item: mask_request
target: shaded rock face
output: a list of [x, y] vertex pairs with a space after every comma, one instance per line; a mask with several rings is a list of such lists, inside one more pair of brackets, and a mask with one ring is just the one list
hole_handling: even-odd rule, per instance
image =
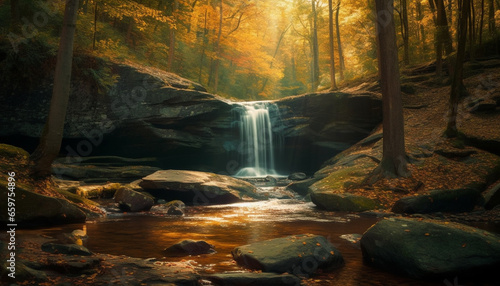
[[311, 199], [314, 204], [320, 208], [331, 211], [342, 211], [359, 212], [376, 209], [379, 207], [379, 203], [372, 199], [366, 197], [354, 195], [349, 193], [318, 192], [311, 192]]
[[388, 271], [396, 272], [417, 278], [426, 278], [441, 277], [447, 275], [463, 275], [467, 272], [472, 272], [480, 270], [497, 269], [500, 264], [500, 238], [492, 233], [456, 223], [446, 223], [434, 221], [420, 221], [416, 219], [391, 218], [380, 221], [365, 232], [360, 242], [364, 260], [370, 264]]
[[344, 262], [343, 258], [339, 251], [322, 236], [306, 234], [274, 239], [258, 242], [247, 245], [236, 247], [232, 252], [233, 257], [239, 264], [252, 269], [262, 270], [264, 272], [288, 273], [301, 276], [307, 276], [313, 274], [319, 269], [331, 269], [343, 266]]
[[[120, 78], [107, 94], [94, 94], [84, 83], [73, 82], [65, 126], [64, 139], [61, 151], [66, 163], [79, 163], [81, 158], [89, 156], [117, 156], [127, 158], [142, 158], [153, 157], [157, 160], [145, 164], [163, 169], [188, 169], [233, 174], [245, 163], [239, 161], [238, 150], [240, 143], [236, 112], [237, 105], [205, 92], [204, 88], [197, 84], [165, 72], [120, 64], [110, 63], [110, 67]], [[273, 128], [284, 135], [284, 148], [278, 157], [277, 169], [286, 171], [299, 170], [309, 174], [317, 170], [323, 161], [338, 152], [345, 149], [368, 134], [371, 129], [381, 121], [381, 100], [371, 94], [351, 95], [340, 93], [319, 93], [292, 97], [276, 101], [279, 111], [273, 113], [271, 120], [280, 123]], [[0, 98], [0, 104], [4, 109], [0, 122], [0, 141], [23, 147], [30, 152], [34, 150], [39, 140], [48, 111], [52, 87], [40, 85], [40, 89], [33, 91], [16, 92], [4, 91], [12, 96]], [[62, 175], [66, 172], [73, 174], [83, 171], [77, 168], [66, 169], [61, 165]]]
[[176, 170], [162, 170], [145, 177], [139, 185], [151, 194], [157, 199], [174, 200], [181, 200], [189, 205], [223, 204], [232, 203], [245, 200], [251, 200], [259, 197], [256, 191], [256, 187], [248, 182], [227, 176], [204, 172]]
[[333, 93], [318, 93], [289, 97], [276, 101], [280, 109], [285, 145], [284, 153], [286, 156], [281, 163], [306, 172], [319, 169], [325, 158], [329, 158], [342, 151], [369, 135], [374, 128], [382, 121], [382, 105], [381, 98], [377, 95], [369, 93], [355, 94], [350, 94], [339, 92]]
[[225, 273], [221, 274], [213, 274], [204, 278], [211, 281], [216, 285], [225, 286], [242, 286], [247, 285], [270, 286], [292, 286], [301, 285], [301, 280], [296, 276], [288, 274], [279, 274], [281, 275], [270, 273]]

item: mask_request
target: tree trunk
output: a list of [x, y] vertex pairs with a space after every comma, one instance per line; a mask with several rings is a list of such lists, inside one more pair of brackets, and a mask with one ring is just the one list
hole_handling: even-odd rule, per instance
[[220, 2], [219, 8], [220, 10], [219, 28], [217, 41], [216, 48], [216, 55], [214, 73], [214, 93], [217, 93], [218, 89], [219, 73], [220, 60], [221, 52], [220, 45], [222, 32], [223, 18], [223, 4], [222, 0]]
[[404, 64], [407, 66], [409, 65], [409, 36], [408, 21], [407, 4], [407, 0], [400, 0], [401, 2], [401, 29], [403, 41], [403, 46], [404, 50], [403, 59]]
[[481, 11], [479, 27], [479, 44], [481, 47], [482, 43], [482, 38], [484, 22], [484, 0], [481, 0]]
[[445, 7], [443, 0], [429, 0], [430, 7], [433, 12], [436, 12], [437, 16], [435, 21], [436, 29], [435, 39], [436, 55], [436, 72], [439, 77], [442, 72], [442, 63], [443, 45], [444, 47], [446, 56], [452, 53], [453, 49], [451, 35], [449, 30]]
[[475, 55], [475, 41], [476, 37], [475, 24], [476, 21], [475, 16], [475, 11], [474, 7], [473, 0], [470, 0], [469, 5], [470, 6], [462, 6], [462, 9], [470, 9], [468, 17], [469, 19], [469, 52], [471, 60], [474, 59]]
[[400, 77], [398, 59], [398, 50], [397, 46], [394, 19], [392, 10], [387, 12], [387, 7], [393, 7], [393, 0], [375, 0], [376, 5], [377, 15], [385, 15], [389, 12], [389, 19], [380, 19], [377, 23], [377, 40], [378, 64], [383, 102], [383, 156], [381, 162], [373, 174], [377, 176], [390, 177], [408, 176], [407, 161], [405, 153], [404, 136], [404, 123], [401, 94], [400, 91]]
[[59, 153], [63, 137], [64, 125], [69, 99], [71, 74], [73, 53], [73, 42], [77, 16], [79, 0], [68, 0], [66, 3], [62, 29], [56, 65], [54, 83], [49, 113], [39, 144], [31, 157], [35, 164], [33, 170], [34, 175], [40, 177], [50, 176], [52, 163]]
[[[170, 30], [170, 36], [169, 53], [168, 57], [167, 70], [170, 72], [174, 71], [173, 70], [173, 62], [175, 54], [175, 29], [171, 27]], [[179, 4], [178, 0], [175, 0], [173, 4], [174, 5], [172, 11], [172, 16], [173, 16], [175, 20], [176, 18], [175, 14], [178, 9]]]
[[202, 75], [204, 60], [207, 43], [207, 32], [208, 34], [207, 23], [208, 11], [209, 10], [205, 9], [204, 20], [204, 29], [202, 43], [202, 48], [200, 60], [199, 74], [198, 81], [200, 83], [202, 83]]
[[317, 30], [317, 19], [316, 4], [316, 0], [311, 0], [312, 6], [312, 50], [313, 54], [312, 71], [312, 91], [314, 92], [316, 91], [318, 86], [319, 86], [319, 48]]
[[337, 43], [338, 45], [339, 62], [340, 80], [343, 81], [344, 79], [344, 75], [345, 65], [343, 52], [340, 33], [339, 19], [339, 15], [341, 0], [338, 0], [336, 11], [336, 20], [335, 18], [336, 24]]
[[331, 85], [330, 90], [332, 91], [337, 89], [335, 76], [335, 64], [334, 47], [334, 43], [333, 16], [333, 7], [332, 0], [328, 0], [329, 10], [329, 43], [330, 65], [330, 73]]
[[95, 1], [94, 18], [94, 23], [93, 40], [93, 50], [97, 49], [96, 48], [96, 41], [97, 27], [98, 9], [98, 1]]
[[420, 1], [416, 1], [417, 18], [418, 24], [419, 27], [418, 27], [420, 35], [419, 42], [422, 43], [422, 51], [425, 55], [426, 47], [426, 40], [425, 27], [422, 23], [424, 16], [422, 12], [422, 6]]
[[495, 11], [494, 0], [489, 0], [489, 8], [488, 25], [488, 29], [490, 34], [492, 38], [494, 37], [496, 32], [495, 21]]
[[463, 0], [461, 4], [461, 13], [459, 21], [458, 31], [459, 35], [456, 59], [454, 65], [455, 63], [454, 73], [452, 79], [451, 89], [449, 103], [448, 120], [446, 129], [444, 135], [449, 138], [456, 137], [458, 134], [456, 120], [458, 109], [458, 103], [460, 96], [460, 94], [464, 87], [463, 84], [463, 64], [465, 57], [465, 51], [467, 35], [467, 20], [469, 16], [468, 14], [470, 10], [470, 0]]

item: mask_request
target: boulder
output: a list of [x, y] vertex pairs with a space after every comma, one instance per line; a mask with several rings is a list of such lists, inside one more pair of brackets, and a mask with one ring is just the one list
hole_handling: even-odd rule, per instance
[[72, 192], [82, 197], [90, 199], [107, 198], [113, 198], [116, 191], [122, 187], [122, 185], [118, 183], [110, 183], [102, 185], [91, 185], [79, 186]]
[[500, 264], [500, 237], [492, 233], [460, 224], [428, 220], [423, 221], [416, 219], [391, 218], [380, 221], [365, 232], [360, 242], [364, 261], [369, 264], [387, 270], [407, 275], [416, 278], [428, 278], [458, 275], [463, 275], [468, 272], [472, 273], [481, 270], [497, 271]]
[[304, 180], [308, 177], [307, 176], [305, 173], [300, 172], [297, 172], [290, 174], [288, 177], [289, 180], [297, 181]]
[[395, 203], [392, 208], [392, 212], [397, 213], [409, 213], [407, 214], [420, 213], [447, 212], [464, 212], [471, 211], [477, 203], [481, 193], [474, 189], [457, 189], [455, 190], [435, 190], [431, 191], [427, 194], [407, 197], [402, 198]]
[[142, 193], [134, 191], [131, 189], [126, 187], [122, 187], [116, 191], [114, 198], [115, 202], [118, 203], [119, 207], [122, 211], [131, 212], [147, 211], [150, 210], [154, 203], [154, 199], [149, 195]]
[[287, 189], [295, 192], [299, 194], [300, 195], [305, 196], [309, 194], [309, 187], [313, 184], [319, 180], [320, 179], [315, 178], [312, 178], [304, 180], [300, 181], [297, 181], [293, 182], [288, 185], [287, 184]]
[[245, 181], [227, 176], [204, 172], [176, 170], [161, 170], [143, 178], [140, 186], [158, 199], [175, 200], [180, 200], [192, 205], [217, 204], [225, 204], [254, 199], [260, 197], [257, 193], [256, 187]]
[[331, 211], [339, 211], [358, 212], [362, 212], [367, 210], [371, 210], [379, 208], [379, 204], [374, 200], [366, 197], [354, 195], [349, 193], [316, 192], [311, 192], [311, 199], [314, 204], [319, 208]]
[[86, 247], [80, 245], [74, 244], [64, 244], [50, 243], [46, 243], [42, 245], [41, 249], [46, 252], [56, 254], [78, 255], [83, 256], [88, 256], [92, 255], [92, 251], [91, 253]]
[[232, 251], [233, 258], [241, 265], [253, 269], [261, 270], [264, 272], [288, 273], [296, 275], [309, 275], [313, 274], [319, 269], [331, 269], [343, 266], [344, 262], [341, 253], [322, 236], [308, 234], [298, 235], [273, 239], [254, 243], [237, 247]]
[[[16, 197], [16, 214], [15, 218], [16, 222], [24, 227], [58, 224], [81, 223], [86, 221], [86, 214], [76, 206], [65, 199], [46, 196], [30, 191], [31, 187], [17, 182], [15, 191]], [[7, 204], [0, 204], [0, 223], [4, 224], [7, 223], [9, 218], [7, 208]], [[0, 196], [7, 199], [8, 186], [6, 181], [0, 179]]]
[[486, 209], [492, 209], [499, 205], [500, 205], [500, 183], [498, 183], [495, 185], [489, 190], [484, 194], [484, 200], [485, 204], [484, 205]]
[[233, 273], [213, 274], [204, 278], [212, 282], [216, 285], [221, 286], [287, 286], [292, 286], [301, 285], [301, 280], [296, 276], [288, 274], [280, 274], [282, 275], [271, 273], [254, 273], [236, 272], [238, 273]]
[[204, 241], [184, 240], [171, 246], [167, 248], [163, 251], [165, 255], [170, 256], [181, 256], [194, 255], [207, 254], [211, 254], [216, 252], [213, 245], [211, 245]]

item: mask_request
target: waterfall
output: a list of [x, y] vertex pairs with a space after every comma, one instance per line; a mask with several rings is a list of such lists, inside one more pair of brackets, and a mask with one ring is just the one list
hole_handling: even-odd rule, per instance
[[235, 176], [240, 177], [264, 177], [270, 175], [278, 175], [275, 166], [275, 149], [279, 148], [281, 141], [278, 134], [273, 134], [273, 126], [271, 118], [270, 111], [274, 112], [278, 112], [278, 107], [273, 103], [266, 101], [258, 101], [256, 102], [243, 102], [237, 104], [240, 106], [239, 111], [240, 118], [239, 122], [240, 138], [240, 146], [239, 150], [241, 159], [240, 164], [243, 167], [237, 172]]

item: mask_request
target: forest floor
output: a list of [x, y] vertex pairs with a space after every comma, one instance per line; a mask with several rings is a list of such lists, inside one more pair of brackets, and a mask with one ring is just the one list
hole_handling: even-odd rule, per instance
[[[405, 178], [381, 179], [372, 184], [361, 181], [357, 181], [345, 188], [346, 192], [377, 199], [388, 211], [396, 200], [406, 196], [417, 195], [434, 189], [459, 189], [479, 185], [493, 186], [500, 182], [500, 109], [497, 105], [500, 97], [500, 61], [494, 60], [483, 64], [489, 68], [470, 69], [464, 83], [469, 95], [461, 99], [458, 110], [457, 126], [461, 136], [454, 138], [445, 138], [443, 134], [446, 126], [450, 92], [450, 87], [446, 82], [448, 77], [436, 77], [434, 73], [415, 73], [409, 70], [410, 76], [405, 76], [403, 71], [402, 83], [405, 126], [405, 146], [409, 160], [408, 169], [411, 175]], [[361, 154], [380, 159], [382, 155], [382, 140], [374, 140], [370, 143], [358, 143], [339, 155], [341, 156]], [[483, 214], [478, 220], [500, 220], [500, 213], [498, 209]], [[371, 91], [378, 91], [378, 85], [363, 83], [361, 88]], [[487, 142], [498, 147], [486, 148], [478, 142]], [[370, 135], [375, 136], [383, 131], [381, 126]], [[343, 167], [333, 165], [331, 170]], [[351, 87], [344, 90], [350, 91]]]

